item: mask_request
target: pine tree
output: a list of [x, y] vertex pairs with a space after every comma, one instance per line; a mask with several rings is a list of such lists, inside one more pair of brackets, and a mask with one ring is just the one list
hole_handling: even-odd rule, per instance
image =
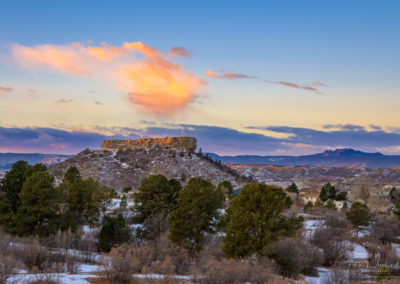
[[298, 195], [299, 191], [299, 190], [296, 184], [294, 183], [292, 183], [292, 184], [288, 186], [285, 190], [288, 192], [297, 193]]
[[347, 219], [352, 223], [354, 228], [358, 229], [362, 226], [366, 226], [368, 225], [370, 220], [370, 216], [368, 207], [364, 204], [358, 202], [354, 202], [356, 203], [353, 203], [350, 209], [346, 214]]
[[337, 210], [336, 206], [332, 199], [328, 199], [328, 200], [324, 206], [326, 208], [334, 210]]
[[219, 184], [217, 188], [222, 191], [225, 195], [226, 196], [230, 197], [233, 193], [233, 186], [231, 182], [227, 180], [225, 180], [220, 183]]
[[74, 182], [82, 179], [81, 175], [79, 171], [76, 167], [70, 167], [67, 171], [65, 175], [64, 176], [63, 181], [66, 182], [74, 183]]
[[305, 212], [312, 208], [313, 207], [313, 203], [310, 201], [308, 201], [305, 205], [303, 211]]
[[136, 219], [137, 222], [141, 223], [147, 219], [157, 215], [160, 215], [166, 217], [171, 211], [176, 209], [177, 205], [177, 197], [182, 188], [180, 182], [174, 179], [169, 180], [165, 177], [161, 175], [152, 175], [147, 178], [143, 179], [139, 188], [138, 192], [134, 193], [135, 204], [134, 209], [137, 214]]
[[169, 233], [168, 237], [171, 241], [188, 250], [193, 255], [203, 248], [206, 233], [214, 233], [216, 224], [212, 222], [217, 220], [219, 215], [217, 209], [222, 207], [224, 196], [222, 192], [214, 187], [210, 182], [199, 178], [191, 178], [183, 190], [179, 194], [177, 210], [172, 211], [168, 220], [169, 226]]
[[92, 225], [99, 221], [99, 216], [106, 210], [106, 206], [110, 203], [112, 196], [112, 191], [108, 188], [100, 186], [100, 184], [91, 178], [87, 179], [82, 179], [81, 175], [76, 167], [70, 167], [64, 177], [63, 181], [58, 188], [62, 195], [63, 203], [62, 213], [63, 229], [71, 228], [74, 231], [81, 225], [88, 223]]
[[127, 226], [124, 218], [122, 214], [119, 214], [116, 218], [112, 217], [107, 217], [104, 224], [101, 229], [99, 236], [99, 240], [98, 247], [100, 251], [105, 252], [109, 252], [111, 249], [129, 241], [130, 237], [129, 227]]
[[9, 232], [15, 233], [15, 216], [19, 207], [21, 203], [20, 197], [19, 195], [22, 189], [24, 183], [27, 178], [36, 172], [46, 171], [46, 167], [40, 164], [37, 164], [33, 166], [29, 166], [26, 161], [19, 161], [12, 165], [12, 169], [7, 172], [0, 185], [0, 224]]
[[127, 206], [127, 200], [126, 196], [122, 196], [120, 203], [120, 206], [121, 210], [126, 210]]
[[1, 183], [1, 191], [4, 192], [4, 196], [9, 202], [12, 212], [16, 213], [17, 210], [20, 204], [20, 200], [19, 195], [20, 191], [22, 190], [23, 184], [26, 178], [26, 173], [29, 168], [28, 162], [24, 161], [18, 161], [13, 165], [11, 170], [7, 172], [3, 179]]
[[255, 254], [259, 256], [263, 256], [268, 245], [272, 242], [277, 240], [282, 236], [291, 236], [302, 224], [302, 218], [292, 216], [288, 218], [282, 214], [284, 210], [290, 208], [292, 201], [281, 188], [274, 186], [268, 186], [264, 184], [249, 184], [244, 186], [239, 195], [232, 200], [226, 214], [226, 235], [223, 239], [223, 245], [222, 249], [228, 258], [243, 258]]
[[319, 199], [325, 202], [326, 201], [329, 199], [335, 199], [336, 197], [336, 190], [334, 186], [333, 187], [330, 183], [326, 183], [322, 188], [320, 192]]
[[58, 213], [60, 206], [59, 192], [53, 187], [54, 178], [46, 172], [36, 172], [25, 181], [19, 196], [21, 200], [21, 204], [18, 209], [16, 216], [17, 233], [22, 236], [36, 235], [43, 236], [47, 236], [50, 234], [56, 233], [60, 225], [60, 217]]

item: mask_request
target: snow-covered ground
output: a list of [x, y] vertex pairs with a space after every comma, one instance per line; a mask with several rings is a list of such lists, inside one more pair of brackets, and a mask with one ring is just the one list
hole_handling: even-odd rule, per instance
[[27, 283], [38, 280], [42, 280], [47, 279], [56, 280], [62, 284], [89, 284], [90, 282], [84, 279], [97, 277], [99, 276], [95, 273], [101, 270], [101, 267], [97, 265], [85, 264], [81, 264], [78, 268], [78, 274], [58, 273], [38, 274], [34, 274], [24, 273], [18, 274], [8, 279], [6, 283], [8, 284], [15, 283]]
[[313, 237], [315, 230], [322, 226], [324, 222], [323, 220], [305, 220], [303, 226], [306, 231], [304, 235], [304, 237], [309, 238], [309, 239]]
[[357, 259], [368, 259], [368, 251], [362, 246], [356, 243], [352, 243], [352, 245], [354, 249], [351, 255], [352, 258]]
[[[121, 199], [113, 198], [111, 201], [110, 205], [108, 206], [107, 207], [107, 211], [112, 211], [120, 208]], [[132, 208], [134, 206], [134, 202], [132, 201], [127, 201], [127, 208]]]
[[[77, 274], [59, 273], [38, 274], [34, 274], [24, 273], [18, 274], [12, 277], [7, 280], [6, 284], [23, 283], [29, 283], [33, 281], [48, 279], [49, 280], [55, 280], [62, 284], [89, 284], [88, 278], [96, 278], [100, 276], [97, 272], [101, 271], [101, 267], [97, 265], [81, 264], [79, 267], [79, 271]], [[132, 278], [149, 279], [162, 279], [173, 278], [179, 280], [180, 284], [182, 280], [185, 282], [190, 283], [194, 276], [190, 275], [174, 275], [150, 274], [134, 274]]]
[[319, 267], [318, 270], [319, 276], [317, 277], [306, 276], [305, 279], [306, 283], [311, 284], [322, 284], [326, 283], [326, 280], [328, 276], [329, 278], [330, 271], [329, 269], [321, 267]]

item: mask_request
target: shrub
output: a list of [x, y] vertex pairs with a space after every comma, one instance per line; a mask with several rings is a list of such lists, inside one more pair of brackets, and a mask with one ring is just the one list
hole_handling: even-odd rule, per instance
[[379, 240], [384, 244], [388, 244], [396, 241], [397, 240], [397, 236], [400, 235], [400, 223], [396, 218], [390, 217], [383, 217], [385, 218], [378, 217], [375, 221], [372, 226], [372, 236]]
[[224, 260], [219, 261], [214, 258], [210, 257], [207, 261], [203, 262], [201, 266], [197, 268], [199, 271], [193, 271], [195, 275], [202, 275], [197, 279], [197, 283], [208, 283], [221, 284], [230, 283], [234, 284], [239, 283], [251, 283], [262, 284], [274, 278], [273, 277], [271, 270], [259, 264], [254, 264], [249, 261]]
[[16, 270], [19, 265], [18, 261], [12, 256], [8, 256], [2, 255], [0, 253], [0, 284], [5, 284], [9, 278], [17, 272]]
[[324, 226], [325, 226], [336, 229], [347, 229], [349, 225], [349, 221], [340, 215], [336, 214], [327, 214], [324, 219]]
[[31, 244], [29, 244], [25, 246], [22, 252], [22, 259], [23, 263], [27, 266], [28, 269], [33, 270], [37, 270], [41, 272], [43, 272], [49, 269], [51, 265], [49, 261], [50, 255], [50, 253], [47, 248], [44, 247], [40, 245], [38, 240], [36, 240]]
[[142, 266], [140, 260], [133, 254], [133, 249], [126, 244], [124, 244], [117, 248], [113, 248], [108, 255], [102, 255], [100, 259], [100, 263], [103, 269], [103, 277], [111, 281], [118, 281], [128, 283], [131, 279], [133, 273], [137, 273], [141, 272]]
[[270, 257], [274, 259], [278, 266], [278, 270], [279, 274], [286, 276], [292, 277], [296, 277], [300, 274], [311, 275], [317, 275], [317, 267], [322, 264], [323, 256], [321, 252], [315, 247], [309, 244], [305, 243], [299, 244], [299, 241], [294, 239], [285, 239], [274, 243], [274, 244], [270, 253]]
[[381, 245], [383, 246], [372, 247], [369, 252], [371, 256], [369, 260], [370, 265], [373, 266], [378, 266], [384, 265], [389, 268], [392, 275], [394, 275], [399, 276], [400, 274], [399, 263], [400, 265], [400, 258], [397, 254], [396, 249], [390, 245]]
[[311, 243], [322, 249], [324, 253], [324, 264], [328, 266], [334, 264], [338, 261], [346, 260], [348, 257], [348, 253], [350, 249], [351, 244], [347, 241], [344, 240], [343, 231], [337, 228], [327, 227], [322, 227], [315, 230], [313, 237], [312, 235]]
[[392, 274], [391, 273], [390, 269], [384, 266], [379, 269], [377, 273], [376, 278], [378, 281], [386, 279], [391, 279]]

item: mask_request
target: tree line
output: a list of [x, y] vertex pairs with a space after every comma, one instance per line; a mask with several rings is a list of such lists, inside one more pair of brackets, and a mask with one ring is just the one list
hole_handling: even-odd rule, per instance
[[70, 230], [75, 231], [84, 224], [94, 225], [101, 222], [107, 207], [115, 193], [113, 190], [99, 185], [99, 183], [90, 178], [88, 179], [83, 179], [76, 167], [69, 168], [60, 184], [55, 186], [54, 177], [48, 173], [46, 167], [40, 164], [30, 165], [24, 161], [18, 161], [13, 165], [11, 170], [6, 173], [0, 185], [0, 225], [7, 232], [21, 236], [37, 235], [42, 237], [54, 234], [59, 230]]

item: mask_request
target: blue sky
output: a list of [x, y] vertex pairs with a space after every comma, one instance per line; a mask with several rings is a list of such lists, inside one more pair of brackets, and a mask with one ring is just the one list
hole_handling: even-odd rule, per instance
[[[350, 147], [393, 154], [400, 154], [400, 144], [396, 137], [400, 127], [400, 55], [400, 1], [123, 1], [8, 1], [0, 3], [0, 127], [14, 129], [53, 129], [70, 133], [94, 133], [101, 136], [133, 137], [150, 134], [144, 121], [150, 121], [159, 128], [174, 131], [177, 125], [191, 125], [221, 130], [214, 141], [204, 139], [203, 149], [228, 154], [244, 153], [271, 154], [297, 154], [312, 153], [325, 148]], [[277, 126], [293, 129], [303, 128], [332, 134], [334, 144], [318, 140], [297, 142], [290, 145], [286, 140], [296, 134], [270, 130]], [[44, 152], [75, 152], [85, 145], [85, 141], [64, 143], [53, 149], [49, 145], [33, 147], [23, 146], [12, 148], [0, 139], [0, 151], [25, 151], [32, 148]], [[221, 129], [228, 129], [242, 133], [258, 141], [243, 147], [239, 140], [231, 138]], [[344, 134], [337, 129], [323, 128], [327, 125], [359, 125], [368, 135], [359, 135], [360, 130], [346, 129]], [[104, 57], [94, 59], [89, 47], [103, 48], [112, 59], [106, 62]], [[184, 48], [190, 56], [172, 56], [169, 50], [174, 47]], [[267, 147], [264, 140], [255, 139], [254, 134], [273, 139], [282, 139]], [[160, 84], [160, 71], [173, 76], [173, 81]], [[66, 57], [56, 63], [48, 51], [58, 51], [57, 58], [73, 54], [73, 59]], [[131, 43], [141, 42], [145, 46], [123, 47], [124, 42]], [[148, 46], [157, 56], [156, 60], [144, 53]], [[136, 129], [135, 133], [117, 132], [123, 128]], [[222, 137], [226, 137], [224, 147], [217, 146]], [[127, 55], [116, 55], [110, 50], [116, 50]], [[87, 142], [87, 146], [94, 147], [95, 143]], [[369, 125], [377, 125], [381, 129], [377, 130]], [[157, 72], [149, 67], [158, 67]], [[358, 137], [356, 141], [347, 137]]]

